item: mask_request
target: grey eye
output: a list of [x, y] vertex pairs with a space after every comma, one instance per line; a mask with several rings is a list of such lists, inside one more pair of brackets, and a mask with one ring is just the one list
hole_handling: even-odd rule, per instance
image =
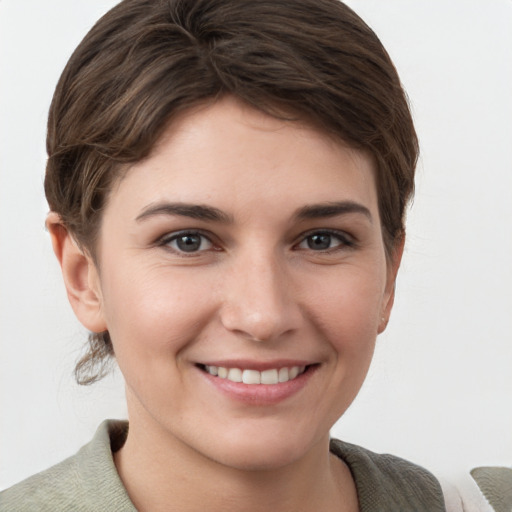
[[314, 250], [325, 250], [331, 248], [332, 239], [332, 235], [323, 233], [325, 234], [315, 234], [307, 237], [306, 239], [308, 248]]
[[173, 237], [167, 244], [169, 246], [176, 251], [181, 252], [191, 253], [210, 249], [212, 247], [212, 243], [204, 236], [200, 234], [194, 233], [183, 233]]
[[333, 249], [354, 246], [353, 241], [350, 236], [342, 232], [317, 231], [305, 236], [298, 245], [298, 249], [303, 249], [315, 251], [327, 251]]

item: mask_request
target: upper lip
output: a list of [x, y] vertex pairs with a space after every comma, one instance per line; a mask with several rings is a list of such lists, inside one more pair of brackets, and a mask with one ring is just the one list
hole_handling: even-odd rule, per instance
[[214, 366], [228, 368], [237, 368], [242, 370], [247, 369], [262, 371], [270, 369], [278, 369], [286, 367], [289, 368], [297, 366], [298, 367], [303, 367], [318, 363], [318, 361], [307, 360], [303, 359], [282, 359], [266, 361], [258, 361], [246, 359], [224, 359], [220, 360], [211, 360], [198, 362], [197, 364], [207, 366]]

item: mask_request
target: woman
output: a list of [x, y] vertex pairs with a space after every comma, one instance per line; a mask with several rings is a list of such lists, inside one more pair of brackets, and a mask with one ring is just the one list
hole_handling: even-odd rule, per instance
[[418, 144], [406, 100], [392, 63], [375, 35], [354, 13], [338, 1], [248, 2], [149, 2], [125, 0], [98, 22], [71, 58], [56, 90], [49, 120], [46, 191], [51, 210], [47, 223], [76, 317], [91, 331], [89, 354], [77, 366], [78, 381], [88, 384], [101, 376], [101, 365], [114, 355], [126, 380], [130, 426], [114, 422], [103, 424], [92, 442], [73, 458], [4, 492], [1, 503], [8, 510], [197, 510], [207, 502], [210, 509], [279, 510], [445, 510], [439, 482], [425, 470], [394, 457], [376, 455], [354, 446], [329, 440], [329, 429], [353, 401], [366, 375], [377, 335], [386, 328], [393, 303], [395, 279], [404, 243], [404, 210], [412, 191]]

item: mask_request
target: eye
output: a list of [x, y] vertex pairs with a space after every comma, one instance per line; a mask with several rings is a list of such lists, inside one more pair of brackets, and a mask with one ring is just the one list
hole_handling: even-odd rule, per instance
[[348, 235], [343, 233], [324, 231], [317, 231], [306, 236], [297, 246], [300, 249], [307, 249], [315, 251], [327, 251], [345, 246], [352, 247], [354, 244]]
[[213, 243], [203, 234], [196, 232], [180, 232], [165, 237], [160, 241], [160, 245], [167, 247], [178, 253], [194, 253], [202, 251], [206, 251], [212, 249]]

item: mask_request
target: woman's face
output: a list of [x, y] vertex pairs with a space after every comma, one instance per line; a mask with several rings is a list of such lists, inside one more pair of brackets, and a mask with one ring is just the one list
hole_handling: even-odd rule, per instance
[[371, 158], [336, 143], [317, 130], [295, 123], [276, 120], [228, 98], [185, 115], [173, 123], [150, 157], [132, 167], [114, 189], [105, 210], [98, 246], [99, 275], [91, 279], [100, 300], [100, 313], [112, 339], [117, 360], [126, 380], [130, 420], [134, 429], [139, 426], [210, 459], [238, 468], [272, 468], [296, 461], [327, 443], [329, 429], [354, 399], [367, 373], [378, 332], [383, 329], [391, 307], [394, 273], [385, 258]]

